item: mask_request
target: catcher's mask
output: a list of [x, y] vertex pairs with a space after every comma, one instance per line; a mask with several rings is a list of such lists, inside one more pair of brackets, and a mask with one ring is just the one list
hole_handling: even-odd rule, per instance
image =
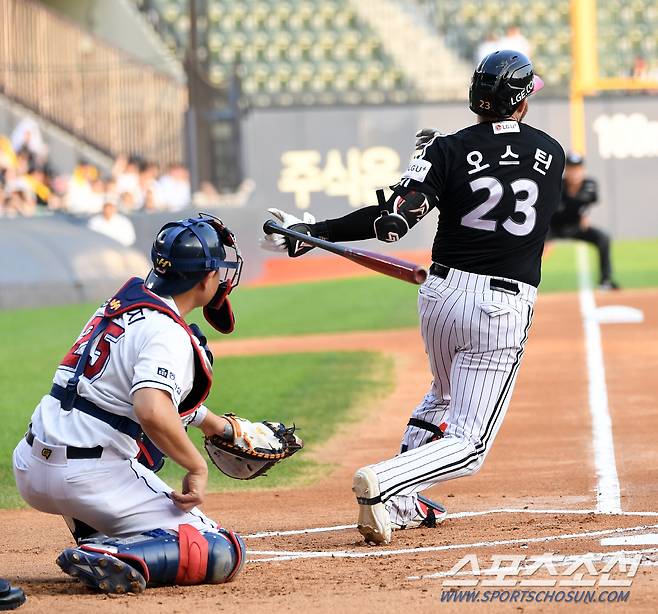
[[[217, 330], [226, 334], [232, 332], [234, 325], [234, 316], [228, 297], [231, 291], [238, 286], [243, 262], [235, 237], [219, 218], [201, 212], [198, 218], [190, 218], [165, 224], [160, 230], [151, 248], [151, 257], [153, 268], [145, 280], [146, 287], [157, 294], [175, 296], [191, 289], [209, 272], [217, 270], [221, 277], [217, 292], [204, 308], [204, 317]], [[227, 259], [227, 248], [233, 251], [232, 259]]]

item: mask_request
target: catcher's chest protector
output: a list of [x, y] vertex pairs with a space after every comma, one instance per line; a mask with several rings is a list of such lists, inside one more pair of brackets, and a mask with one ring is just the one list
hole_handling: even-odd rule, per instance
[[158, 311], [170, 317], [182, 327], [190, 337], [194, 358], [194, 381], [192, 389], [181, 403], [178, 409], [180, 415], [185, 416], [195, 411], [208, 396], [212, 383], [212, 369], [209, 358], [192, 330], [179, 315], [155, 294], [146, 289], [142, 279], [135, 277], [129, 280], [107, 303], [105, 310], [105, 317], [113, 318], [126, 312], [141, 308], [146, 308]]

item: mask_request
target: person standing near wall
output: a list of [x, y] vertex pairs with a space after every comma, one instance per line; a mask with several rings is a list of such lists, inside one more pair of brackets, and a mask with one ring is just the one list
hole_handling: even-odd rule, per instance
[[589, 215], [590, 208], [598, 202], [598, 185], [596, 180], [587, 176], [583, 157], [577, 153], [571, 151], [567, 156], [563, 182], [561, 202], [551, 221], [549, 239], [563, 238], [580, 240], [591, 244], [598, 250], [600, 273], [599, 290], [615, 290], [620, 287], [613, 278], [610, 251], [610, 236], [602, 230], [591, 225]]

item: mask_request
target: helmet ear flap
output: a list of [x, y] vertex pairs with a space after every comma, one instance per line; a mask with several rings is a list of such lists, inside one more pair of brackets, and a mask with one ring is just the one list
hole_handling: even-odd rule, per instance
[[220, 238], [224, 244], [230, 247], [235, 247], [235, 237], [231, 231], [226, 226], [222, 226], [220, 230], [219, 229]]
[[224, 334], [228, 334], [233, 332], [235, 324], [235, 317], [228, 296], [232, 289], [232, 285], [231, 280], [226, 280], [220, 284], [216, 293], [209, 303], [203, 309], [204, 316], [207, 322], [215, 329]]

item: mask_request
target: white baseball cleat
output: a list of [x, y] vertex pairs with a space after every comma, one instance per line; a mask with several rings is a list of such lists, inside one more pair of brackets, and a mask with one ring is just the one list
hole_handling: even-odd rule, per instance
[[389, 514], [381, 500], [378, 479], [374, 471], [369, 467], [363, 467], [355, 472], [352, 489], [356, 496], [359, 505], [358, 530], [364, 536], [366, 543], [381, 544], [390, 543], [392, 530]]

